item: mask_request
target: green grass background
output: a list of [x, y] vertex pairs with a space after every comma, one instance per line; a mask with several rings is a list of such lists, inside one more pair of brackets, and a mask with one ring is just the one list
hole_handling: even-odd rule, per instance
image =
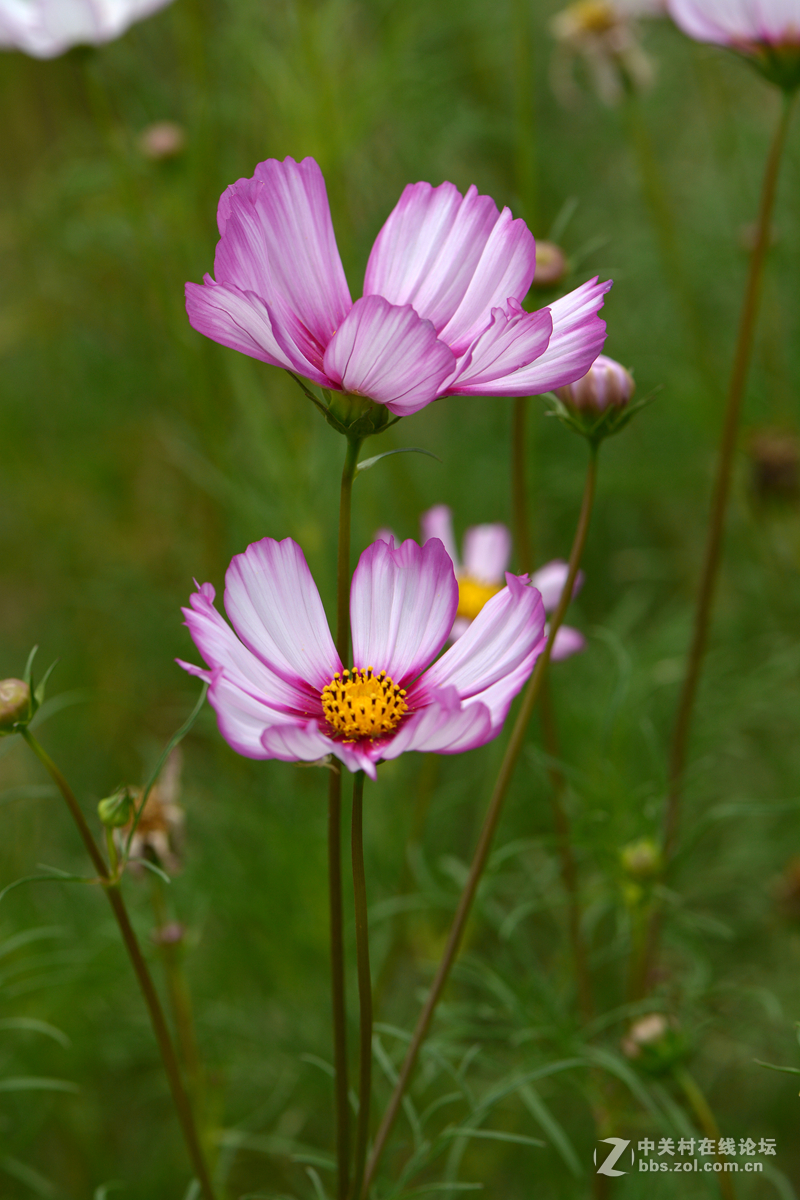
[[[644, 31], [659, 75], [640, 107], [676, 236], [677, 255], [665, 262], [643, 194], [628, 109], [606, 109], [587, 91], [574, 110], [559, 106], [548, 83], [552, 5], [414, 0], [180, 0], [112, 45], [41, 63], [10, 52], [0, 56], [1, 449], [0, 675], [18, 675], [34, 641], [43, 665], [60, 658], [50, 694], [64, 697], [40, 732], [90, 812], [118, 783], [141, 781], [194, 702], [195, 687], [173, 660], [197, 657], [179, 616], [194, 577], [221, 585], [230, 556], [264, 535], [300, 541], [331, 612], [341, 443], [284, 374], [204, 340], [187, 325], [182, 284], [212, 269], [218, 194], [266, 157], [315, 155], [326, 175], [340, 251], [355, 296], [374, 237], [407, 181], [471, 183], [527, 218], [538, 237], [572, 209], [561, 239], [574, 265], [573, 285], [596, 273], [616, 281], [605, 308], [609, 353], [634, 369], [641, 395], [660, 387], [656, 402], [604, 450], [582, 594], [572, 618], [589, 636], [589, 650], [552, 673], [601, 1013], [613, 1014], [589, 1041], [618, 1062], [629, 926], [618, 856], [622, 844], [658, 833], [668, 742], [701, 551], [716, 437], [746, 266], [739, 230], [752, 219], [778, 97], [739, 61], [686, 40], [664, 21]], [[713, 636], [697, 710], [683, 829], [658, 1000], [679, 1019], [691, 1045], [691, 1066], [727, 1135], [777, 1138], [779, 1176], [736, 1179], [742, 1197], [792, 1196], [800, 1183], [797, 1082], [754, 1065], [753, 1058], [798, 1065], [800, 929], [776, 902], [776, 882], [800, 847], [797, 722], [799, 521], [796, 507], [756, 504], [744, 451], [738, 460]], [[167, 901], [190, 930], [186, 963], [208, 1077], [208, 1125], [217, 1131], [224, 1194], [315, 1196], [300, 1146], [331, 1154], [331, 1081], [307, 1055], [329, 1061], [324, 780], [321, 772], [237, 758], [205, 711], [185, 745], [186, 860]], [[146, 1016], [105, 906], [95, 889], [44, 883], [15, 890], [0, 904], [0, 1015], [48, 1021], [67, 1037], [0, 1028], [0, 1077], [43, 1076], [75, 1083], [76, 1092], [0, 1092], [0, 1197], [90, 1197], [111, 1180], [138, 1200], [184, 1196], [190, 1178]], [[416, 1092], [420, 1104], [462, 1086], [484, 1096], [499, 1080], [569, 1058], [582, 1045], [537, 727], [499, 830], [496, 859]], [[403, 865], [421, 782], [418, 755], [384, 767], [366, 799], [367, 864], [376, 973], [399, 927], [388, 903], [399, 888], [415, 896], [400, 955], [382, 982], [379, 1018], [408, 1029], [446, 931], [503, 743], [442, 763], [412, 871]], [[382, 524], [416, 537], [420, 512], [435, 502], [451, 504], [459, 533], [471, 523], [509, 519], [509, 400], [449, 398], [402, 423], [364, 453], [413, 443], [441, 457], [392, 456], [356, 482], [354, 546], [359, 552]], [[593, 1191], [590, 1074], [581, 1068], [543, 1078], [537, 1093], [570, 1144], [565, 1151], [513, 1092], [493, 1109], [486, 1126], [548, 1140], [545, 1148], [475, 1140], [449, 1175], [501, 1200], [585, 1197]], [[745, 416], [746, 430], [797, 427], [800, 130], [794, 125], [786, 155]], [[11, 739], [2, 744], [1, 883], [32, 873], [39, 862], [84, 871], [78, 837], [36, 764]], [[528, 451], [537, 560], [567, 555], [579, 502], [586, 448], [532, 400]], [[613, 1131], [637, 1139], [680, 1126], [680, 1098], [668, 1080], [609, 1083]], [[618, 1197], [716, 1195], [713, 1179], [629, 1175], [610, 1182]], [[173, 162], [145, 162], [136, 141], [147, 123], [169, 117], [186, 127], [187, 151]], [[153, 923], [149, 883], [131, 879], [126, 890], [144, 941]], [[378, 1195], [383, 1197], [410, 1137], [401, 1126]], [[440, 1127], [466, 1117], [464, 1096], [436, 1116]], [[441, 1156], [409, 1186], [445, 1178]], [[688, 322], [677, 284], [684, 275], [694, 311]], [[698, 369], [697, 340], [711, 370]]]

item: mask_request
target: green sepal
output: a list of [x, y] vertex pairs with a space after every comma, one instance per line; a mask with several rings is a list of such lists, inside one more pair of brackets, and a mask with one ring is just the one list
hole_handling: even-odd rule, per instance
[[773, 45], [761, 43], [753, 54], [734, 50], [734, 53], [752, 67], [765, 79], [791, 96], [800, 86], [800, 48], [797, 44]]
[[417, 453], [431, 457], [441, 463], [441, 459], [431, 451], [417, 447], [403, 447], [388, 451], [362, 461], [357, 464], [356, 471], [358, 473], [369, 469], [375, 465], [381, 460], [392, 455], [403, 453]]
[[329, 389], [323, 388], [324, 404], [300, 378], [290, 371], [288, 373], [304, 394], [313, 404], [331, 427], [344, 436], [354, 440], [360, 440], [384, 431], [402, 419], [398, 416], [391, 420], [388, 408], [367, 398], [338, 392], [334, 394]]
[[595, 446], [603, 440], [620, 432], [640, 410], [652, 403], [657, 393], [658, 388], [646, 397], [624, 406], [610, 406], [600, 413], [568, 407], [555, 393], [547, 393], [542, 397], [549, 405], [545, 415], [556, 417], [569, 428], [584, 437]]

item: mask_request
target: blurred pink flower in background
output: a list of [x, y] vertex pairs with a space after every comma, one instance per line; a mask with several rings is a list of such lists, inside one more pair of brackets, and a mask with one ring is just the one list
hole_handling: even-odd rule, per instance
[[[507, 527], [499, 523], [474, 526], [466, 530], [463, 543], [463, 564], [459, 559], [454, 537], [451, 509], [445, 505], [438, 505], [425, 512], [421, 519], [423, 542], [437, 537], [443, 544], [453, 563], [459, 590], [457, 613], [450, 636], [454, 641], [463, 635], [490, 599], [504, 587], [506, 570], [511, 556], [511, 536]], [[568, 575], [568, 563], [554, 559], [532, 574], [530, 582], [541, 594], [545, 612], [553, 612], [559, 601]], [[585, 648], [585, 639], [577, 629], [562, 625], [557, 631], [551, 656], [554, 661], [562, 660]], [[579, 572], [573, 592], [574, 597], [583, 585], [583, 573]]]
[[669, 13], [675, 22], [683, 31], [696, 40], [726, 45], [745, 52], [755, 44], [774, 46], [789, 45], [800, 46], [800, 0], [668, 0]]
[[463, 197], [453, 184], [409, 184], [376, 239], [366, 269], [363, 298], [352, 302], [336, 244], [323, 176], [314, 159], [259, 163], [253, 177], [231, 184], [219, 200], [215, 278], [186, 285], [187, 310], [192, 327], [218, 342], [263, 361], [298, 373], [321, 387], [368, 398], [398, 415], [410, 415], [443, 395], [525, 395], [542, 393], [582, 376], [599, 353], [605, 338], [605, 323], [596, 315], [611, 284], [591, 280], [546, 308], [529, 314], [520, 307], [535, 273], [535, 241], [525, 224], [472, 187]]
[[132, 24], [166, 6], [172, 0], [0, 0], [0, 47], [18, 49], [37, 58], [50, 58], [60, 55], [74, 45], [104, 43], [121, 35]]
[[351, 585], [351, 618], [354, 670], [344, 670], [331, 636], [319, 594], [300, 547], [290, 539], [278, 542], [266, 537], [233, 559], [226, 574], [225, 605], [233, 630], [214, 608], [214, 588], [206, 582], [191, 598], [191, 608], [183, 609], [191, 635], [209, 668], [179, 664], [209, 683], [209, 700], [216, 711], [221, 734], [238, 753], [253, 758], [314, 762], [332, 753], [351, 771], [363, 770], [374, 779], [378, 762], [411, 750], [454, 754], [483, 744], [498, 734], [513, 698], [525, 683], [544, 644], [544, 609], [540, 595], [521, 578], [507, 574], [507, 586], [489, 601], [461, 639], [431, 666], [448, 639], [458, 604], [458, 589], [451, 559], [439, 540], [431, 540], [423, 548], [409, 540], [397, 548], [377, 540], [362, 553]]

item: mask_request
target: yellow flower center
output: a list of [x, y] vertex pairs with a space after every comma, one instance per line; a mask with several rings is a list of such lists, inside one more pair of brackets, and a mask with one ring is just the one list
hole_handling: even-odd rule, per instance
[[384, 671], [374, 675], [372, 666], [365, 669], [344, 670], [343, 676], [337, 672], [330, 683], [325, 686], [320, 694], [324, 713], [332, 734], [341, 737], [346, 741], [354, 741], [364, 738], [373, 739], [390, 732], [396, 727], [408, 708], [404, 698], [406, 691], [397, 687]]
[[502, 585], [489, 585], [476, 580], [468, 576], [462, 576], [458, 581], [459, 594], [457, 616], [473, 621], [487, 602], [502, 589]]
[[573, 16], [576, 28], [582, 32], [599, 34], [607, 32], [618, 23], [619, 18], [612, 4], [604, 2], [604, 0], [580, 0], [575, 4], [571, 5], [567, 11]]

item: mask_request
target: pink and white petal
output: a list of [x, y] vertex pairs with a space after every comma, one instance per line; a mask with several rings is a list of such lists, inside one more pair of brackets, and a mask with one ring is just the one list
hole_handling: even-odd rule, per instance
[[603, 297], [612, 285], [611, 281], [600, 284], [595, 278], [556, 301], [549, 308], [553, 322], [553, 331], [546, 350], [533, 362], [492, 383], [491, 390], [493, 395], [515, 395], [539, 394], [574, 381], [586, 373], [602, 349], [606, 334], [605, 322], [596, 314], [603, 304]]
[[[553, 560], [537, 570], [531, 577], [531, 584], [540, 591], [546, 612], [551, 612], [558, 606], [569, 572], [569, 566], [567, 562], [558, 559]], [[573, 587], [572, 598], [577, 596], [583, 585], [585, 577], [583, 571], [579, 570]]]
[[527, 584], [527, 577], [506, 574], [507, 587], [491, 598], [456, 643], [409, 689], [408, 704], [412, 708], [433, 698], [440, 687], [455, 687], [462, 699], [476, 696], [513, 671], [532, 653], [542, 637], [545, 621], [544, 609], [539, 592]]
[[514, 372], [531, 364], [546, 351], [553, 331], [553, 324], [549, 309], [543, 309], [533, 313], [526, 313], [516, 301], [510, 300], [505, 309], [493, 308], [489, 326], [479, 335], [460, 360], [455, 376], [448, 383], [447, 391], [454, 394], [483, 394], [496, 392], [495, 384]]
[[480, 703], [473, 703], [468, 706], [462, 704], [455, 689], [440, 690], [429, 704], [405, 721], [393, 738], [387, 741], [382, 748], [382, 758], [389, 760], [409, 751], [448, 753], [453, 754], [469, 750], [484, 744], [493, 736], [493, 727], [488, 709]]
[[351, 589], [351, 622], [354, 665], [358, 668], [373, 667], [376, 672], [384, 670], [398, 687], [406, 687], [438, 654], [450, 633], [458, 605], [458, 589], [450, 557], [439, 540], [433, 538], [422, 547], [409, 539], [396, 549], [381, 541], [375, 542], [362, 553], [354, 574]]
[[218, 246], [215, 267], [217, 279], [257, 293], [266, 303], [273, 304], [280, 297], [319, 343], [326, 345], [352, 305], [335, 239], [323, 176], [317, 163], [309, 157], [298, 163], [289, 157], [282, 162], [271, 158], [256, 167], [252, 181], [241, 181], [228, 191], [218, 214], [224, 222], [224, 234]]
[[521, 301], [529, 290], [535, 271], [535, 240], [522, 219], [513, 219], [509, 209], [505, 208], [492, 228], [464, 297], [452, 317], [440, 332], [441, 337], [459, 357], [489, 324], [492, 309], [504, 307], [510, 299]]
[[433, 507], [421, 515], [421, 531], [423, 544], [433, 538], [437, 538], [441, 541], [453, 564], [455, 571], [459, 565], [459, 559], [453, 530], [452, 511], [448, 506], [442, 504]]
[[218, 727], [222, 736], [237, 753], [249, 758], [262, 759], [269, 757], [263, 748], [262, 737], [265, 729], [290, 721], [298, 720], [276, 711], [267, 701], [222, 670], [214, 670], [207, 698], [217, 716]]
[[274, 301], [266, 306], [276, 342], [290, 364], [291, 369], [323, 387], [330, 387], [331, 383], [324, 371], [323, 364], [325, 346], [319, 342], [279, 296]]
[[707, 0], [700, 4], [695, 0], [668, 0], [669, 15], [684, 32], [696, 40], [726, 45], [737, 42], [762, 41], [769, 43], [787, 40], [787, 32], [796, 41], [800, 35], [800, 13], [794, 0], [783, 3], [778, 0]]
[[364, 295], [379, 294], [395, 305], [411, 304], [420, 316], [430, 320], [439, 331], [450, 321], [464, 297], [499, 214], [494, 202], [489, 196], [480, 196], [473, 185], [463, 197], [453, 184], [447, 182], [435, 187], [423, 182], [407, 186], [376, 239], [366, 269]]
[[448, 639], [450, 643], [454, 642], [464, 634], [471, 623], [470, 619], [463, 617], [456, 617], [454, 622]]
[[472, 579], [490, 586], [502, 585], [511, 555], [511, 533], [503, 523], [476, 525], [467, 529], [464, 539], [464, 573]]
[[333, 387], [363, 396], [385, 405], [396, 415], [406, 415], [417, 411], [442, 394], [442, 386], [455, 370], [455, 359], [449, 348], [439, 340], [431, 323], [420, 318], [411, 306], [397, 307], [378, 295], [370, 295], [357, 301], [324, 352], [324, 369]]
[[492, 732], [491, 737], [497, 736], [505, 720], [511, 703], [530, 677], [537, 659], [545, 648], [546, 637], [544, 632], [531, 651], [514, 669], [497, 681], [465, 702], [468, 707], [476, 703], [489, 711]]
[[577, 653], [582, 652], [586, 647], [586, 639], [579, 631], [569, 626], [563, 625], [557, 630], [551, 654], [551, 661], [562, 661]]
[[254, 293], [247, 293], [235, 287], [217, 283], [207, 274], [203, 285], [187, 283], [185, 289], [186, 309], [190, 324], [196, 331], [221, 344], [272, 365], [288, 369], [296, 369], [275, 338], [269, 313], [265, 304]]
[[342, 666], [336, 652], [320, 597], [300, 547], [290, 538], [278, 542], [270, 538], [264, 538], [233, 558], [226, 574], [225, 607], [232, 624], [242, 641], [273, 671], [288, 682], [307, 689], [311, 694], [320, 692]]
[[273, 708], [289, 713], [322, 713], [318, 693], [310, 693], [307, 687], [288, 682], [269, 668], [242, 643], [214, 606], [215, 592], [211, 584], [205, 583], [190, 598], [191, 607], [182, 609], [186, 623], [194, 642], [205, 661], [212, 670], [223, 669], [229, 677], [246, 689], [253, 690], [264, 698]]
[[375, 761], [377, 755], [369, 753], [369, 742], [362, 746], [358, 743], [344, 744], [328, 737], [321, 732], [317, 723], [313, 720], [303, 723], [276, 725], [264, 730], [262, 737], [262, 745], [267, 757], [290, 762], [316, 762], [330, 754], [336, 756], [352, 773], [362, 769], [374, 780], [376, 776]]

